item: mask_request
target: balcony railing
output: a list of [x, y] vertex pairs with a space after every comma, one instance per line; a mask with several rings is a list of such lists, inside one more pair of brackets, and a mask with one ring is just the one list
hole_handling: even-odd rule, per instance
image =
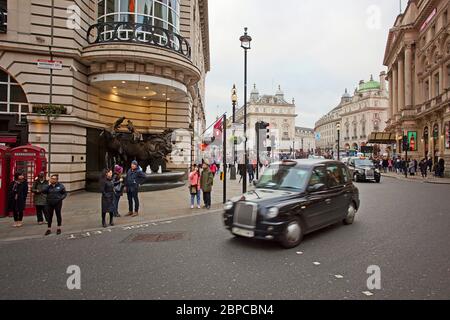
[[189, 59], [191, 58], [191, 47], [188, 41], [183, 37], [173, 32], [166, 29], [148, 24], [128, 22], [103, 22], [90, 26], [87, 32], [87, 42], [90, 44], [117, 43], [129, 43], [149, 45], [171, 50]]
[[0, 8], [0, 33], [6, 33], [7, 31], [7, 10], [5, 8], [1, 7]]

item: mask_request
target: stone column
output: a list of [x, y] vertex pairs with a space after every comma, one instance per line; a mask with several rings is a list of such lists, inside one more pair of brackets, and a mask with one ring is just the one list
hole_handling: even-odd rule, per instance
[[398, 112], [404, 111], [403, 110], [405, 106], [405, 80], [404, 59], [403, 54], [402, 52], [400, 57], [399, 55], [398, 66]]
[[394, 62], [394, 64], [392, 68], [392, 109], [393, 119], [398, 112], [398, 88], [399, 90], [398, 83], [398, 73], [397, 66]]
[[412, 107], [412, 45], [408, 43], [405, 49], [405, 66], [404, 64], [405, 71], [404, 78], [405, 84], [404, 89], [405, 87], [404, 105], [402, 106], [407, 108], [407, 109]]
[[393, 69], [389, 75], [388, 81], [389, 87], [389, 109], [388, 119], [393, 119], [394, 113], [394, 109], [393, 111], [394, 106], [393, 95], [393, 87], [394, 89], [393, 82]]

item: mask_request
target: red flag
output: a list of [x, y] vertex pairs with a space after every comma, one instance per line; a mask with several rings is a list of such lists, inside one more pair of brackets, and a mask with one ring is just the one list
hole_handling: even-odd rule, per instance
[[137, 0], [129, 0], [129, 11], [130, 13], [134, 13], [135, 11], [135, 1]]
[[214, 138], [215, 138], [214, 142], [220, 143], [222, 140], [223, 122], [223, 118], [220, 118], [214, 125]]

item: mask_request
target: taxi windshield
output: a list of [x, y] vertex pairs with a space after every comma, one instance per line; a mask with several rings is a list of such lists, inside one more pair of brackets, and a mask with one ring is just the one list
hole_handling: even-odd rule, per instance
[[257, 188], [280, 189], [284, 189], [298, 191], [305, 189], [308, 174], [308, 170], [301, 168], [285, 165], [275, 165], [266, 169], [260, 179], [256, 185]]
[[373, 164], [373, 162], [371, 160], [367, 159], [356, 159], [355, 161], [355, 165], [358, 166], [372, 166]]

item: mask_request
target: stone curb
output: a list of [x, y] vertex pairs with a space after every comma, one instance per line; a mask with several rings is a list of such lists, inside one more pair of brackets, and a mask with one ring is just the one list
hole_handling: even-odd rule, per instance
[[[203, 212], [193, 213], [194, 214], [176, 216], [169, 218], [165, 218], [149, 220], [138, 221], [131, 223], [116, 225], [112, 227], [108, 227], [107, 229], [113, 229], [113, 230], [137, 225], [155, 223], [161, 223], [161, 222], [178, 220], [186, 218], [219, 213], [223, 211], [222, 209], [214, 209], [216, 210], [211, 210]], [[18, 237], [12, 238], [0, 239], [0, 243], [6, 243], [16, 241], [26, 240], [41, 239], [45, 239], [49, 236], [39, 235], [32, 235], [30, 236]], [[66, 236], [71, 234], [75, 234], [91, 232], [105, 230], [102, 228], [91, 228], [89, 229], [74, 230], [69, 232], [62, 232], [60, 236], [56, 236], [62, 239]], [[54, 234], [49, 237], [55, 236]]]
[[445, 181], [441, 181], [437, 180], [435, 181], [425, 180], [421, 180], [413, 178], [405, 178], [402, 176], [396, 176], [386, 175], [382, 174], [382, 177], [396, 179], [402, 181], [416, 182], [420, 183], [437, 184], [450, 185], [450, 180], [449, 182]]

